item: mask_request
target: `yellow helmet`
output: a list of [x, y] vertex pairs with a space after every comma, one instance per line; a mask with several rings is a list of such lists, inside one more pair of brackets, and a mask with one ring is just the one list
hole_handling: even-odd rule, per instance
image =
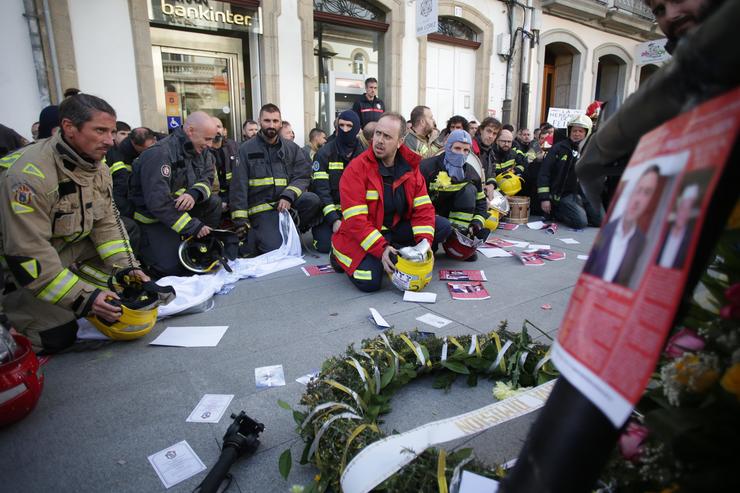
[[399, 255], [396, 261], [396, 269], [390, 277], [394, 285], [399, 289], [403, 291], [421, 291], [431, 282], [434, 262], [434, 256], [430, 248], [425, 255], [424, 260], [420, 261], [413, 261], [406, 259]]
[[111, 323], [92, 315], [86, 317], [100, 332], [114, 340], [131, 340], [139, 338], [150, 332], [157, 320], [158, 308], [160, 304], [165, 305], [175, 298], [175, 289], [170, 286], [160, 286], [152, 281], [142, 282], [137, 277], [128, 275], [132, 269], [125, 269], [109, 279], [109, 288], [118, 294], [120, 300], [111, 299], [107, 302], [116, 306], [120, 306], [122, 313], [118, 320]]
[[489, 230], [489, 231], [493, 231], [497, 229], [499, 223], [500, 215], [499, 211], [493, 209], [489, 209], [487, 214], [489, 214], [487, 218], [484, 222], [483, 227]]
[[509, 196], [515, 196], [522, 188], [523, 178], [511, 172], [505, 172], [496, 176], [495, 180], [500, 190], [505, 194]]

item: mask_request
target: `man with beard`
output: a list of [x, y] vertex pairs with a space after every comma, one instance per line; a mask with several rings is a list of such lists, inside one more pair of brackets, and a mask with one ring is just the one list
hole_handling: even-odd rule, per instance
[[478, 156], [480, 159], [483, 169], [486, 174], [485, 178], [495, 178], [489, 174], [488, 170], [493, 166], [493, 151], [494, 145], [502, 126], [501, 122], [495, 118], [491, 117], [487, 117], [481, 122], [474, 139], [478, 145], [479, 151]]
[[[125, 231], [113, 206], [110, 174], [101, 160], [112, 146], [116, 125], [116, 113], [105, 100], [86, 94], [79, 94], [65, 99], [59, 106], [59, 133], [14, 152], [0, 160], [0, 255], [4, 257], [6, 278], [3, 304], [5, 313], [18, 331], [29, 337], [36, 351], [56, 352], [72, 345], [76, 339], [78, 318], [93, 315], [112, 323], [121, 318], [121, 307], [108, 302], [119, 297], [108, 288], [106, 282], [113, 270], [122, 266], [138, 268]], [[150, 280], [143, 272], [136, 270], [132, 273], [142, 281]]]
[[435, 211], [427, 191], [425, 181], [419, 170], [420, 158], [402, 143], [406, 120], [398, 113], [386, 113], [378, 121], [372, 143], [372, 149], [365, 152], [353, 161], [342, 176], [340, 188], [343, 221], [332, 239], [332, 253], [330, 259], [335, 269], [346, 272], [352, 283], [359, 289], [366, 292], [378, 291], [385, 273], [392, 274], [396, 271], [393, 259], [400, 247], [417, 245], [424, 239], [431, 245], [444, 240], [452, 232], [447, 221], [435, 223]]
[[403, 141], [406, 146], [422, 158], [427, 158], [436, 155], [442, 148], [433, 138], [433, 134], [435, 127], [433, 116], [431, 109], [425, 106], [417, 106], [412, 110], [410, 119], [411, 123], [411, 128], [406, 135]]
[[360, 120], [356, 113], [350, 109], [339, 114], [337, 125], [336, 137], [333, 141], [321, 147], [318, 152], [312, 167], [313, 172], [312, 177], [311, 190], [319, 196], [323, 210], [323, 221], [312, 229], [315, 248], [322, 253], [329, 253], [331, 246], [331, 236], [339, 229], [341, 222], [340, 180], [346, 168], [354, 158], [360, 155], [364, 150], [357, 138], [359, 131]]
[[310, 183], [311, 167], [300, 147], [291, 140], [287, 140], [279, 136], [282, 125], [280, 109], [276, 105], [269, 103], [261, 107], [259, 115], [260, 130], [255, 137], [242, 144], [239, 151], [239, 161], [234, 169], [230, 189], [230, 202], [231, 218], [237, 226], [252, 225], [248, 238], [248, 248], [251, 253], [265, 253], [279, 248], [283, 242], [279, 228], [279, 213], [294, 209], [297, 213], [299, 232], [307, 231], [319, 217], [321, 202], [316, 194], [306, 191]]

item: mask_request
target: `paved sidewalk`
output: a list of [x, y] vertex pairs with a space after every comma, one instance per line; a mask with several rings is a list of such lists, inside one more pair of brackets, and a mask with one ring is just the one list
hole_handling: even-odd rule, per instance
[[[379, 331], [368, 321], [369, 307], [375, 307], [399, 332], [417, 327], [443, 336], [488, 331], [506, 318], [514, 331], [527, 319], [554, 336], [583, 263], [576, 255], [587, 254], [597, 229], [574, 232], [562, 226], [555, 236], [521, 226], [514, 232], [497, 231], [495, 236], [543, 244], [567, 253], [567, 259], [538, 267], [522, 265], [516, 258], [488, 259], [481, 255], [476, 262], [453, 262], [438, 253], [433, 281], [426, 290], [439, 294], [436, 304], [403, 303], [402, 294], [387, 281], [379, 293], [367, 294], [356, 290], [342, 274], [307, 277], [298, 267], [260, 278], [240, 281], [228, 295], [215, 296], [215, 308], [209, 312], [161, 321], [146, 338], [128, 343], [114, 343], [95, 350], [53, 356], [45, 366], [46, 385], [38, 407], [26, 420], [0, 432], [2, 491], [153, 492], [165, 490], [146, 457], [185, 439], [208, 468], [216, 461], [223, 434], [231, 422], [227, 413], [217, 425], [184, 422], [204, 394], [235, 394], [229, 412], [243, 411], [266, 425], [258, 455], [238, 463], [232, 469], [235, 481], [229, 491], [286, 492], [294, 482], [305, 484], [317, 473], [312, 467], [295, 464], [287, 482], [279, 475], [277, 462], [281, 451], [292, 445], [294, 459], [302, 450], [290, 413], [277, 406], [278, 398], [295, 405], [305, 388], [294, 379], [320, 367], [324, 359], [344, 351], [348, 345], [376, 335]], [[473, 390], [458, 382], [449, 393], [431, 388], [432, 379], [422, 379], [393, 397], [393, 412], [386, 417], [385, 429], [403, 431], [427, 422], [473, 410], [493, 401], [491, 381], [482, 381]], [[505, 424], [469, 440], [479, 457], [487, 461], [503, 461], [516, 457], [534, 414]], [[226, 325], [230, 327], [216, 348], [151, 347], [147, 344], [169, 326]], [[438, 280], [437, 270], [444, 268], [485, 269], [491, 299], [479, 302], [451, 300], [444, 282]], [[254, 367], [278, 364], [284, 367], [287, 386], [261, 390], [255, 388]], [[415, 320], [428, 311], [454, 322], [438, 330]], [[191, 491], [206, 475], [202, 473], [170, 489], [179, 492]], [[329, 263], [326, 254], [316, 258], [306, 256], [307, 264]], [[569, 245], [557, 239], [571, 237], [581, 243]]]

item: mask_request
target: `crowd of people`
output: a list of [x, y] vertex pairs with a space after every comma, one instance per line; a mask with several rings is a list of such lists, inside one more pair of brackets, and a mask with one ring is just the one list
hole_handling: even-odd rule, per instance
[[533, 131], [504, 124], [492, 116], [476, 122], [455, 114], [439, 131], [431, 107], [415, 106], [408, 121], [399, 113], [388, 111], [379, 96], [377, 79], [368, 78], [365, 93], [351, 109], [338, 113], [332, 133], [313, 128], [303, 149], [296, 144], [292, 127], [275, 104], [263, 105], [256, 120], [244, 121], [240, 143], [230, 137], [222, 121], [200, 110], [189, 114], [181, 127], [166, 135], [116, 120], [116, 111], [100, 98], [72, 90], [59, 106], [49, 106], [41, 112], [36, 143], [8, 139], [0, 177], [0, 215], [7, 288], [19, 299], [9, 314], [17, 327], [29, 335], [36, 348], [52, 352], [73, 343], [77, 318], [92, 315], [112, 322], [122, 312], [107, 282], [112, 270], [127, 267], [141, 280], [210, 271], [218, 261], [196, 270], [183, 260], [183, 240], [191, 243], [206, 259], [219, 244], [213, 237], [229, 231], [235, 239], [235, 256], [254, 256], [277, 249], [283, 242], [278, 215], [289, 212], [302, 236], [310, 231], [314, 249], [329, 256], [332, 266], [363, 291], [379, 290], [384, 276], [396, 272], [400, 248], [424, 246], [433, 255], [441, 244], [452, 259], [475, 261], [475, 248], [464, 249], [465, 238], [484, 240], [499, 221], [490, 205], [498, 193], [531, 197], [532, 213], [542, 213], [576, 228], [600, 224], [602, 212], [594, 210], [580, 192], [573, 168], [582, 144], [592, 130], [599, 112], [573, 119], [559, 142], [549, 123]]

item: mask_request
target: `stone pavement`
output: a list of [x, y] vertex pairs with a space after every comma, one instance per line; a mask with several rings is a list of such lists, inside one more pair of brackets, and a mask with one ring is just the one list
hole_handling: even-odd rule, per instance
[[[587, 253], [598, 229], [573, 232], [562, 226], [555, 236], [521, 227], [511, 232], [498, 230], [495, 236], [543, 244], [567, 253], [567, 259], [538, 267], [522, 265], [516, 258], [480, 259], [473, 263], [452, 261], [438, 253], [433, 280], [426, 290], [439, 294], [436, 304], [403, 303], [402, 294], [386, 281], [380, 292], [369, 294], [356, 290], [342, 274], [307, 277], [298, 267], [260, 278], [240, 281], [228, 295], [215, 296], [215, 308], [209, 312], [163, 320], [145, 338], [127, 343], [112, 343], [97, 349], [53, 356], [45, 366], [46, 384], [38, 407], [23, 421], [0, 432], [2, 491], [153, 492], [165, 490], [146, 457], [185, 439], [208, 468], [216, 461], [223, 435], [230, 422], [228, 413], [243, 410], [266, 426], [257, 455], [232, 467], [235, 481], [229, 492], [287, 492], [293, 483], [306, 484], [317, 473], [313, 467], [295, 464], [287, 482], [278, 474], [278, 456], [290, 446], [296, 459], [303, 447], [295, 432], [291, 414], [277, 406], [278, 398], [296, 406], [304, 389], [295, 379], [317, 368], [327, 358], [380, 332], [368, 321], [369, 307], [376, 308], [398, 332], [416, 327], [445, 336], [488, 331], [507, 318], [510, 329], [519, 330], [526, 318], [554, 337], [572, 290], [584, 262], [576, 256]], [[393, 396], [393, 411], [385, 419], [385, 430], [404, 431], [424, 423], [476, 409], [492, 402], [492, 382], [483, 379], [473, 390], [460, 381], [448, 393], [431, 388], [432, 380], [426, 377]], [[484, 461], [502, 462], [517, 456], [534, 414], [499, 426], [466, 441]], [[229, 325], [228, 330], [216, 348], [178, 348], [147, 345], [168, 326]], [[438, 280], [437, 270], [446, 268], [486, 270], [489, 301], [451, 301], [445, 282]], [[185, 423], [187, 417], [205, 393], [235, 395], [229, 409], [218, 424]], [[257, 390], [253, 368], [279, 364], [283, 364], [287, 386]], [[438, 330], [415, 320], [428, 311], [454, 322]], [[205, 476], [205, 471], [170, 489], [179, 492], [191, 491]], [[329, 263], [326, 254], [317, 258], [305, 256], [308, 264]], [[573, 237], [581, 243], [568, 246], [557, 238]], [[540, 308], [550, 303], [552, 310]]]

